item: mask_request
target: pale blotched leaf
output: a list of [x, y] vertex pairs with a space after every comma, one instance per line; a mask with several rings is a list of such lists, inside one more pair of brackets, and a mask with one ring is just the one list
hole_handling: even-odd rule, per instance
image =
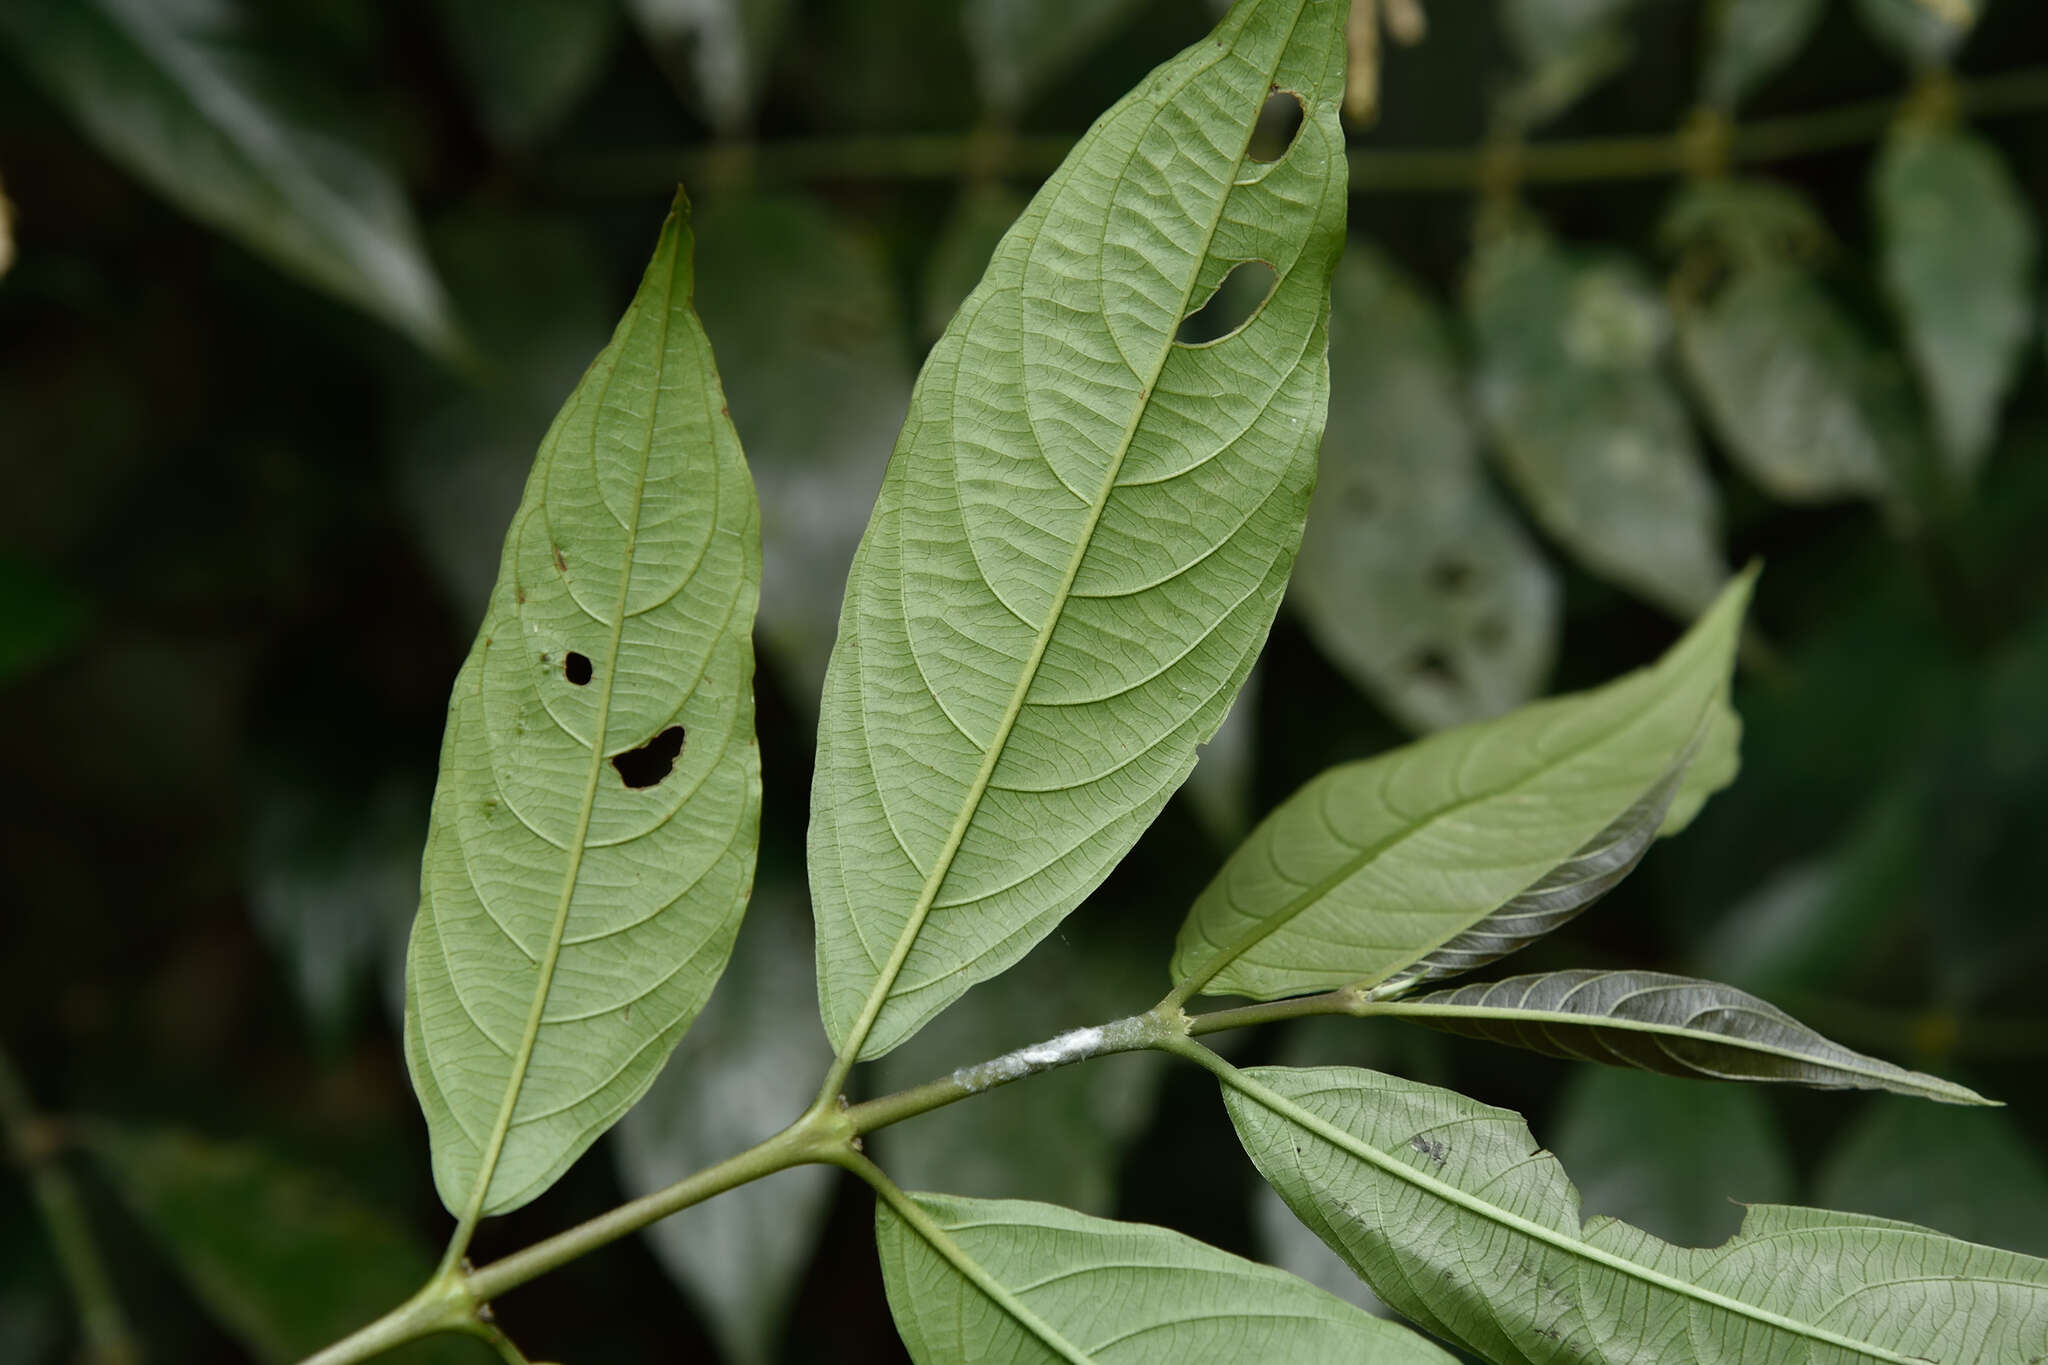
[[401, 186], [391, 170], [309, 111], [295, 74], [280, 70], [247, 47], [241, 11], [229, 0], [17, 0], [0, 9], [0, 36], [11, 39], [18, 58], [109, 156], [194, 217], [231, 235], [284, 269], [413, 336], [423, 347], [446, 354], [460, 346], [439, 283], [422, 247]]
[[789, 0], [625, 0], [626, 7], [663, 65], [688, 83], [702, 113], [723, 132], [744, 128], [753, 118], [774, 46], [786, 22]]
[[439, 0], [439, 8], [453, 57], [471, 91], [486, 130], [497, 139], [516, 146], [528, 143], [553, 130], [601, 74], [616, 42], [620, 14], [614, 0]]
[[1857, 7], [1868, 30], [1884, 44], [1917, 69], [1944, 66], [1954, 58], [1972, 30], [1972, 23], [1958, 21], [1964, 16], [1973, 16], [1990, 0], [1857, 0]]
[[1897, 129], [1885, 144], [1872, 179], [1874, 206], [1882, 235], [1881, 268], [1885, 286], [1903, 325], [1911, 355], [1926, 388], [1941, 446], [1956, 474], [1967, 479], [1982, 463], [1996, 434], [1999, 414], [2034, 327], [2033, 275], [2037, 245], [2031, 210], [1996, 151], [1982, 139], [1963, 130], [1907, 124]]
[[[835, 1044], [870, 1058], [888, 1051], [969, 987], [1015, 962], [1109, 872], [1189, 773], [1198, 748], [1219, 727], [1271, 624], [1300, 535], [1325, 411], [1327, 292], [1344, 218], [1342, 5], [1326, 0], [1251, 0], [1101, 118], [1003, 240], [989, 271], [929, 359], [853, 570], [825, 694], [809, 841], [824, 1019]], [[1265, 261], [1277, 277], [1265, 304], [1235, 332], [1201, 346], [1177, 341], [1178, 330], [1241, 264]], [[1248, 142], [1274, 85], [1299, 92], [1308, 113], [1291, 147], [1269, 164], [1249, 159]]]
[[1720, 547], [1720, 507], [1685, 411], [1657, 366], [1671, 324], [1663, 303], [1637, 268], [1618, 259], [1569, 253], [1538, 231], [1511, 231], [1482, 248], [1468, 280], [1467, 303], [1480, 346], [1479, 401], [1494, 451], [1540, 524], [1593, 572], [1688, 620], [1710, 599], [1728, 574]]
[[1493, 1361], [1948, 1361], [2031, 1360], [2048, 1340], [2048, 1261], [1957, 1241], [1909, 1224], [1785, 1206], [1751, 1205], [1736, 1238], [1712, 1249], [1681, 1249], [1622, 1222], [1597, 1218], [1582, 1224], [1577, 1194], [1557, 1160], [1537, 1146], [1521, 1116], [1439, 1089], [1363, 1070], [1261, 1068], [1226, 1080], [1225, 1101], [1248, 1153], [1290, 1206], [1395, 1308], [1436, 1334]]
[[[759, 888], [722, 983], [648, 1093], [619, 1124], [614, 1143], [621, 1186], [634, 1198], [657, 1191], [772, 1134], [805, 1107], [831, 1057], [814, 1019], [790, 1003], [804, 1001], [812, 987], [808, 922], [801, 892], [784, 885]], [[828, 1169], [806, 1165], [739, 1187], [685, 1213], [652, 1224], [645, 1233], [662, 1264], [690, 1294], [734, 1365], [759, 1365], [774, 1358], [790, 1305], [822, 1227], [833, 1186]]]
[[1097, 44], [1109, 37], [1139, 8], [1138, 0], [963, 0], [962, 19], [983, 99], [993, 108], [1013, 116], [1047, 79], [1068, 70]]
[[[200, 1302], [228, 1331], [266, 1365], [286, 1365], [327, 1345], [414, 1293], [433, 1270], [432, 1258], [393, 1219], [371, 1209], [344, 1186], [245, 1146], [221, 1144], [173, 1130], [91, 1123], [80, 1130], [87, 1148], [111, 1175], [118, 1193], [189, 1283]], [[496, 1354], [478, 1342], [442, 1336], [403, 1347], [387, 1357], [396, 1365], [492, 1361]]]
[[1933, 1227], [1951, 1235], [2048, 1256], [2048, 1165], [2007, 1113], [1934, 1108], [1903, 1099], [1875, 1098], [1839, 1136], [1823, 1159], [1815, 1180], [1815, 1198], [1832, 1206]]
[[1704, 100], [1709, 104], [1730, 112], [1794, 57], [1810, 36], [1824, 13], [1825, 0], [1717, 0], [1711, 14], [1711, 39], [1703, 85]]
[[912, 367], [905, 353], [897, 293], [878, 250], [819, 204], [801, 197], [745, 197], [724, 200], [700, 214], [699, 256], [716, 264], [699, 283], [697, 307], [718, 354], [735, 423], [743, 433], [762, 505], [763, 565], [759, 642], [786, 675], [806, 712], [815, 707], [836, 633], [846, 576], [911, 394]]
[[1764, 1001], [1727, 985], [1657, 972], [1565, 970], [1464, 986], [1401, 1001], [1371, 1004], [1366, 1011], [1551, 1055], [1694, 1078], [1788, 1083], [1818, 1089], [1876, 1089], [1954, 1104], [1990, 1104], [1967, 1087], [1859, 1054], [1834, 1043]]
[[887, 1295], [900, 1333], [916, 1365], [1022, 1365], [1056, 1361], [1079, 1365], [1229, 1365], [1252, 1361], [1360, 1361], [1449, 1365], [1450, 1357], [1414, 1331], [1372, 1317], [1291, 1275], [1238, 1258], [1166, 1229], [1094, 1218], [1048, 1204], [919, 1194], [906, 1196], [949, 1245], [942, 1249], [886, 1202], [877, 1206], [877, 1238]]
[[1680, 1246], [1709, 1246], [1725, 1240], [1738, 1230], [1743, 1204], [1783, 1202], [1794, 1194], [1795, 1176], [1785, 1137], [1762, 1092], [1744, 1086], [1704, 1086], [1675, 1078], [1600, 1068], [1579, 1068], [1564, 1088], [1547, 1142], [1577, 1183], [1584, 1215], [1619, 1218]]
[[408, 966], [407, 1059], [428, 1123], [437, 1187], [452, 1211], [502, 1212], [534, 1197], [640, 1097], [710, 992], [729, 951], [751, 883], [759, 818], [759, 758], [753, 732], [751, 628], [759, 577], [758, 510], [704, 335], [691, 308], [692, 261], [686, 204], [679, 197], [633, 304], [546, 437], [509, 534], [485, 623], [454, 685]]
[[1669, 783], [1702, 741], [1722, 700], [1751, 580], [1744, 575], [1659, 663], [1589, 692], [1535, 703], [1505, 717], [1432, 736], [1391, 753], [1332, 769], [1304, 786], [1263, 822], [1198, 899], [1180, 933], [1171, 971], [1184, 995], [1199, 990], [1265, 999], [1354, 984], [1376, 985], [1456, 940], [1590, 850], [1607, 849], [1620, 822], [1660, 789], [1651, 830], [1662, 823]]
[[1332, 295], [1332, 393], [1319, 480], [1290, 597], [1321, 649], [1394, 717], [1412, 730], [1425, 731], [1500, 714], [1536, 694], [1551, 666], [1559, 630], [1557, 581], [1551, 568], [1487, 485], [1465, 390], [1444, 321], [1430, 300], [1382, 252], [1354, 240], [1334, 280]]

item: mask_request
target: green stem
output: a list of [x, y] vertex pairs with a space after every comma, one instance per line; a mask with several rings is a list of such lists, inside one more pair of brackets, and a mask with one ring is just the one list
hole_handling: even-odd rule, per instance
[[1355, 1015], [1364, 1011], [1365, 995], [1353, 987], [1345, 987], [1320, 995], [1294, 998], [1202, 1013], [1191, 1017], [1188, 1036], [1199, 1036], [1225, 1030], [1304, 1017], [1338, 1014]]
[[4, 1051], [0, 1051], [0, 1123], [7, 1145], [23, 1169], [77, 1308], [88, 1365], [136, 1365], [142, 1357], [95, 1241], [77, 1187], [59, 1163], [51, 1143], [39, 1137], [48, 1125], [35, 1112], [25, 1087]]

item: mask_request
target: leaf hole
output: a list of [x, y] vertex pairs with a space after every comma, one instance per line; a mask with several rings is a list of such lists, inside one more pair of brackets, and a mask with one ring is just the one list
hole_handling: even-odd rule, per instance
[[1431, 570], [1431, 581], [1436, 590], [1447, 595], [1461, 595], [1469, 591], [1475, 584], [1476, 572], [1471, 563], [1456, 556], [1447, 556], [1436, 561]]
[[1271, 163], [1280, 160], [1291, 149], [1305, 120], [1305, 109], [1300, 96], [1295, 92], [1275, 87], [1262, 107], [1247, 147], [1246, 157], [1256, 162]]
[[656, 786], [668, 777], [684, 746], [686, 734], [682, 726], [669, 726], [640, 747], [613, 756], [611, 761], [627, 788], [638, 790]]
[[1418, 682], [1445, 689], [1457, 690], [1461, 684], [1454, 665], [1448, 655], [1439, 648], [1433, 646], [1424, 649], [1410, 662], [1410, 671]]
[[563, 674], [567, 681], [579, 687], [587, 685], [591, 682], [593, 675], [593, 666], [588, 657], [579, 652], [571, 651], [564, 656], [563, 665]]
[[1176, 334], [1176, 343], [1189, 346], [1212, 344], [1233, 335], [1249, 323], [1263, 307], [1277, 285], [1277, 270], [1269, 263], [1259, 259], [1237, 263], [1223, 279], [1205, 303], [1184, 317]]

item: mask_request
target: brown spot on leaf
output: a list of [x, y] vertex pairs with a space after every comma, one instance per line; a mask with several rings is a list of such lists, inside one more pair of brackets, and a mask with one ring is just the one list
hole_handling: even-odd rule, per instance
[[559, 573], [566, 573], [566, 561], [562, 549], [558, 546], [553, 546], [553, 561]]

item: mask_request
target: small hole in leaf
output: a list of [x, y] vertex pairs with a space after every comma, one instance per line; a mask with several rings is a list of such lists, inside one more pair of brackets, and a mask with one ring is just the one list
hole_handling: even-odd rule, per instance
[[1450, 658], [1440, 649], [1432, 647], [1424, 650], [1411, 661], [1410, 669], [1417, 681], [1452, 690], [1460, 686], [1459, 679]]
[[1278, 276], [1273, 266], [1263, 261], [1253, 260], [1239, 263], [1229, 272], [1204, 304], [1183, 318], [1175, 339], [1182, 345], [1200, 345], [1228, 337], [1246, 325], [1264, 304], [1277, 284]]
[[614, 756], [611, 761], [626, 786], [637, 790], [655, 786], [667, 778], [684, 746], [686, 735], [683, 726], [670, 726], [638, 748]]
[[1453, 595], [1465, 593], [1473, 586], [1475, 575], [1474, 567], [1468, 562], [1456, 557], [1447, 557], [1436, 561], [1431, 570], [1431, 580], [1434, 587], [1442, 593]]
[[578, 652], [573, 651], [566, 654], [563, 661], [563, 673], [568, 682], [579, 687], [590, 683], [593, 676], [593, 666], [588, 657]]
[[1300, 96], [1291, 91], [1275, 89], [1262, 107], [1247, 148], [1247, 156], [1255, 162], [1268, 163], [1277, 161], [1286, 154], [1293, 144], [1305, 119], [1305, 112]]

